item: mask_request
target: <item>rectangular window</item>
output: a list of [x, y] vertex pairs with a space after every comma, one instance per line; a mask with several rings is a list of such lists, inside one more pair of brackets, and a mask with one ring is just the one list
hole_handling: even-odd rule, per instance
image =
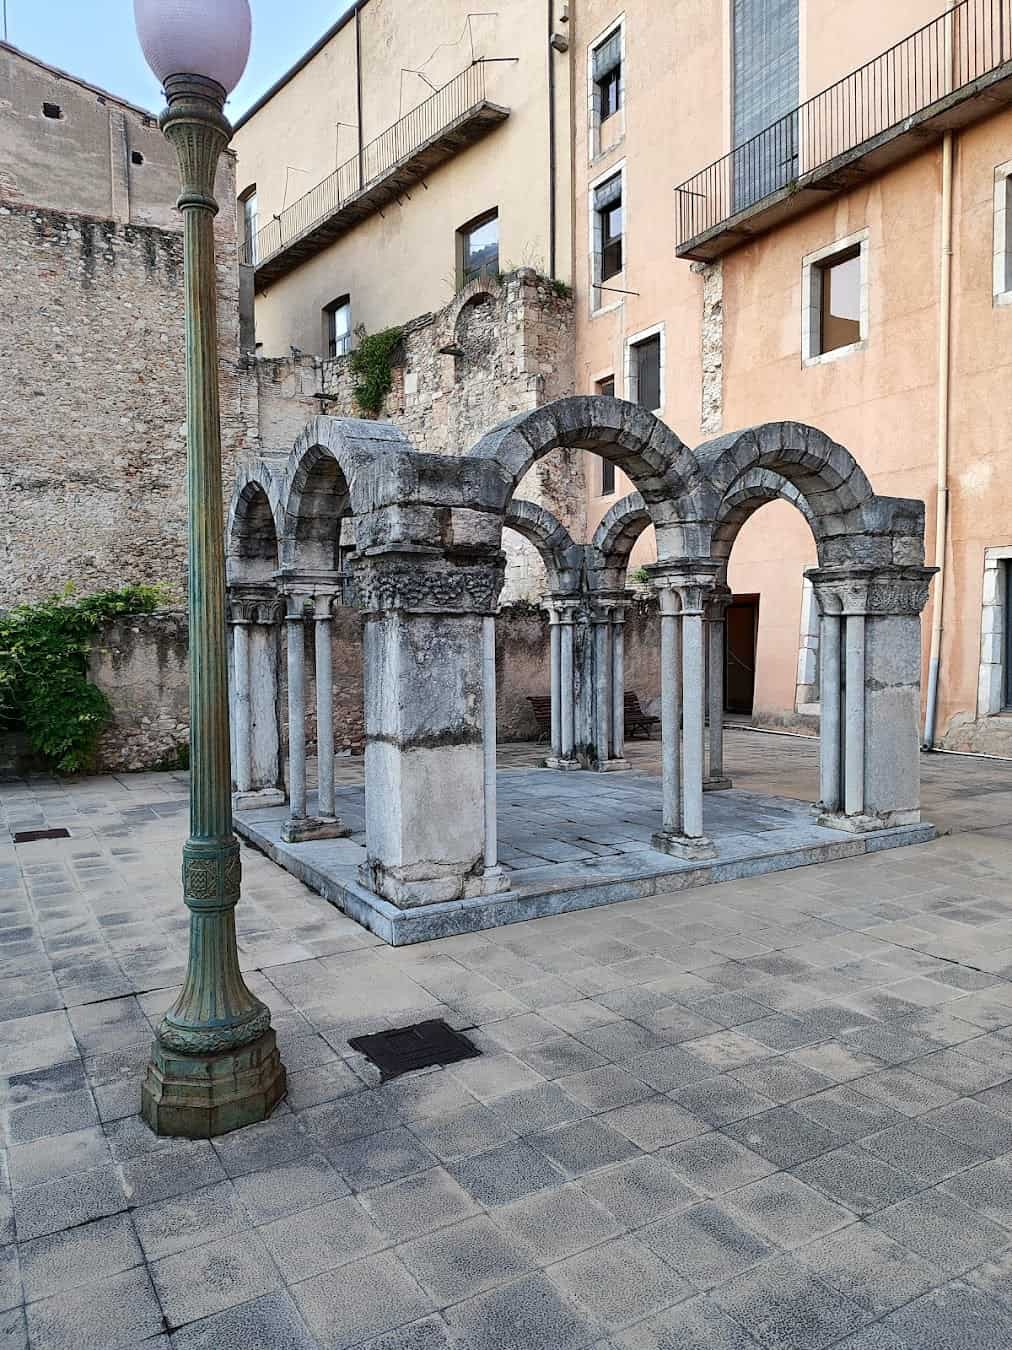
[[995, 171], [994, 212], [994, 272], [993, 291], [995, 303], [1001, 305], [1012, 304], [1012, 160], [997, 167]]
[[868, 335], [868, 280], [869, 234], [867, 230], [827, 246], [803, 259], [803, 314], [802, 351], [803, 365], [818, 364], [864, 348]]
[[330, 358], [346, 355], [352, 348], [352, 325], [350, 296], [343, 296], [327, 307], [324, 312], [325, 322], [327, 351]]
[[595, 48], [592, 55], [596, 110], [599, 123], [602, 123], [619, 111], [622, 105], [622, 69], [621, 64], [622, 42], [622, 30], [617, 29]]
[[258, 203], [256, 189], [251, 189], [244, 194], [241, 200], [242, 212], [242, 236], [245, 247], [245, 255], [244, 262], [250, 265], [255, 265], [258, 260], [257, 236], [258, 232]]
[[[614, 462], [598, 456], [600, 472], [599, 479], [601, 496], [609, 496], [614, 494], [616, 490], [615, 471]], [[595, 393], [600, 396], [615, 397], [615, 381], [614, 376], [607, 376], [597, 381], [595, 385]]]
[[603, 282], [620, 273], [624, 265], [624, 225], [622, 175], [616, 174], [594, 190], [594, 206], [598, 239], [599, 268], [597, 280]]
[[860, 340], [860, 307], [861, 273], [860, 246], [856, 246], [818, 265], [821, 297], [820, 308], [820, 355], [854, 344]]
[[635, 402], [650, 411], [658, 411], [662, 405], [661, 376], [661, 335], [656, 333], [630, 345], [630, 373]]
[[476, 219], [458, 230], [458, 280], [461, 288], [477, 277], [495, 275], [499, 269], [499, 226], [497, 210], [493, 210]]

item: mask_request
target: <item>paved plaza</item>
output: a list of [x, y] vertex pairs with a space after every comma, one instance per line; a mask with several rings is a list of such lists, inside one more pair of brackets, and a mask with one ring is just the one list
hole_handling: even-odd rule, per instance
[[[157, 1139], [138, 1118], [139, 1087], [155, 1024], [181, 979], [188, 918], [179, 894], [179, 852], [186, 830], [185, 776], [156, 774], [0, 785], [0, 808], [9, 831], [66, 826], [70, 839], [15, 845], [0, 831], [0, 1061], [4, 1147], [0, 1197], [0, 1345], [6, 1350], [156, 1350], [581, 1350], [1008, 1350], [1012, 1333], [1012, 763], [938, 756], [924, 759], [924, 815], [945, 835], [924, 845], [588, 910], [409, 947], [391, 948], [248, 847], [238, 924], [241, 962], [251, 988], [269, 1003], [290, 1077], [290, 1096], [269, 1122], [208, 1143]], [[382, 1083], [348, 1038], [437, 1016], [464, 1030], [483, 1053], [476, 1059]], [[726, 766], [741, 790], [811, 800], [817, 789], [817, 746], [804, 740], [729, 731]], [[558, 787], [578, 803], [592, 776], [572, 773]], [[532, 765], [539, 751], [505, 747], [504, 767]], [[651, 771], [659, 747], [636, 744], [636, 766]]]

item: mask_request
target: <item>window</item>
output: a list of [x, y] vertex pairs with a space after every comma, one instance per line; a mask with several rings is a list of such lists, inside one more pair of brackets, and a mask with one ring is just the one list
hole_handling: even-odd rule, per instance
[[1004, 676], [1003, 685], [1003, 701], [1002, 706], [1004, 711], [1012, 710], [1012, 584], [1012, 563], [1007, 558], [1002, 563], [1003, 569], [1004, 610], [1003, 647]]
[[620, 273], [624, 267], [623, 244], [623, 209], [622, 176], [619, 172], [594, 190], [594, 208], [596, 219], [597, 252], [599, 259], [597, 281], [603, 282]]
[[241, 259], [244, 263], [255, 266], [258, 260], [258, 202], [256, 185], [252, 185], [240, 196], [242, 240], [243, 248]]
[[792, 181], [798, 174], [798, 123], [800, 46], [799, 0], [733, 0], [733, 143], [736, 149], [733, 159], [733, 209], [740, 210]]
[[979, 718], [1012, 712], [1012, 546], [985, 548], [982, 596], [977, 711]]
[[493, 210], [476, 219], [458, 230], [458, 271], [459, 285], [463, 287], [479, 276], [495, 275], [499, 269], [499, 227], [497, 210]]
[[592, 58], [595, 95], [595, 106], [598, 122], [603, 123], [619, 111], [622, 105], [622, 29], [617, 29], [594, 49]]
[[350, 296], [344, 295], [324, 309], [326, 350], [330, 358], [346, 355], [352, 347], [351, 307]]
[[44, 102], [42, 106], [43, 117], [53, 120], [61, 120], [63, 116], [61, 105], [49, 102]]
[[[602, 457], [598, 457], [600, 468], [600, 497], [614, 495], [616, 489], [615, 466], [613, 462]], [[615, 397], [615, 381], [614, 376], [607, 376], [596, 382], [595, 391], [599, 396]]]
[[139, 166], [144, 164], [144, 155], [139, 151], [135, 150], [131, 152], [131, 161], [133, 165]]
[[662, 371], [663, 359], [662, 331], [654, 331], [630, 340], [628, 348], [628, 386], [630, 399], [651, 412], [659, 411], [663, 405]]
[[1012, 305], [1012, 160], [995, 169], [994, 218], [994, 282], [993, 291], [996, 305]]
[[804, 365], [818, 364], [864, 348], [868, 330], [868, 231], [863, 231], [813, 254], [803, 260], [803, 299], [804, 313], [802, 353]]

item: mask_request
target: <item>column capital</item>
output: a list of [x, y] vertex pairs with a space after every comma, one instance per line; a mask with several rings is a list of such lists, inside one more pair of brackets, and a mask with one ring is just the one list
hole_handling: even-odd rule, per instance
[[482, 554], [466, 553], [454, 554], [435, 549], [420, 548], [366, 552], [355, 557], [354, 570], [362, 609], [367, 613], [385, 613], [393, 611], [432, 614], [495, 614], [505, 574], [505, 555], [501, 552]]
[[812, 568], [805, 574], [811, 583], [823, 614], [847, 616], [872, 615], [916, 616], [922, 612], [927, 601], [930, 583], [937, 569], [933, 567], [905, 566], [855, 567]]
[[[721, 564], [716, 560], [692, 558], [663, 561], [652, 565], [647, 568], [654, 586], [659, 593], [664, 613], [679, 612], [683, 614], [701, 614], [714, 589]], [[676, 609], [672, 609], [672, 601], [676, 602]]]
[[733, 599], [733, 594], [729, 587], [718, 584], [710, 595], [706, 599], [704, 611], [704, 616], [709, 623], [723, 623], [726, 617], [726, 613]]
[[562, 624], [573, 625], [580, 613], [583, 603], [580, 597], [565, 596], [563, 597], [553, 597], [553, 602], [559, 615], [559, 620]]
[[272, 583], [264, 584], [245, 583], [228, 587], [228, 618], [233, 625], [253, 624], [274, 625], [281, 621], [283, 605], [276, 588]]

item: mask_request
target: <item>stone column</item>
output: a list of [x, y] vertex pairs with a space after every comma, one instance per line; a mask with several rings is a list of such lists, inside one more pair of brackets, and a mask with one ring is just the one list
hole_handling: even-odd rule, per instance
[[497, 839], [497, 717], [496, 647], [495, 620], [494, 615], [485, 615], [482, 620], [482, 728], [484, 783], [484, 822], [485, 828], [484, 861], [486, 876], [498, 868]]
[[726, 613], [732, 598], [730, 590], [719, 587], [707, 603], [705, 614], [708, 651], [707, 706], [709, 725], [709, 749], [708, 772], [703, 784], [704, 790], [710, 791], [730, 789], [733, 785], [731, 778], [725, 775], [723, 759], [723, 738]]
[[326, 594], [314, 596], [315, 673], [317, 722], [318, 798], [317, 815], [320, 820], [334, 820], [335, 814], [332, 642], [332, 596]]
[[361, 550], [353, 564], [365, 620], [363, 640], [365, 699], [366, 834], [367, 859], [360, 874], [366, 887], [402, 909], [501, 892], [509, 888], [508, 874], [494, 864], [488, 836], [492, 807], [488, 799], [488, 762], [484, 743], [494, 737], [494, 675], [488, 680], [489, 623], [495, 613], [504, 570], [503, 554], [454, 556], [437, 547], [376, 546]]
[[[703, 614], [719, 565], [705, 560], [659, 563], [651, 569], [660, 594], [662, 621], [662, 708], [664, 815], [663, 830], [652, 837], [654, 847], [673, 856], [696, 860], [714, 857], [717, 851], [703, 832], [704, 696]], [[678, 633], [680, 628], [680, 661]]]
[[546, 762], [548, 767], [564, 771], [578, 770], [581, 766], [574, 754], [576, 709], [575, 694], [574, 627], [580, 602], [571, 598], [555, 597], [551, 603], [555, 619], [559, 652], [558, 665], [559, 693], [559, 749], [557, 757], [553, 745], [553, 754]]
[[[333, 813], [333, 738], [330, 633], [330, 599], [318, 603], [326, 605], [327, 619], [317, 623], [318, 605], [315, 588], [306, 589], [289, 580], [287, 594], [287, 640], [289, 769], [288, 778], [290, 813], [281, 830], [282, 840], [288, 844], [346, 836], [350, 831]], [[318, 772], [326, 776], [322, 761], [329, 757], [329, 780], [330, 814], [324, 815], [321, 808], [311, 817], [308, 811], [306, 775], [306, 739], [305, 630], [306, 608], [311, 601], [313, 607], [315, 636], [318, 749]], [[320, 745], [321, 732], [325, 743]]]
[[627, 768], [624, 752], [625, 701], [624, 644], [625, 602], [614, 604], [611, 611], [612, 687], [612, 718], [611, 747], [612, 755], [617, 767]]
[[273, 585], [248, 584], [231, 586], [229, 593], [229, 617], [233, 626], [232, 695], [233, 811], [244, 811], [283, 804], [286, 796], [281, 788], [280, 747], [278, 732], [277, 633], [281, 615], [281, 606]]
[[549, 601], [544, 606], [549, 618], [550, 680], [551, 715], [551, 745], [550, 760], [558, 762], [561, 758], [562, 726], [562, 711], [561, 632], [558, 610], [555, 604]]
[[[920, 620], [934, 569], [915, 566], [854, 567], [819, 568], [809, 572], [824, 617], [821, 638], [823, 739], [821, 825], [853, 832], [867, 832], [920, 822], [919, 764]], [[845, 684], [840, 695], [841, 665]]]
[[604, 771], [609, 767], [612, 713], [612, 665], [610, 608], [598, 603], [592, 610], [594, 672], [593, 683], [593, 750], [592, 763], [595, 770]]

